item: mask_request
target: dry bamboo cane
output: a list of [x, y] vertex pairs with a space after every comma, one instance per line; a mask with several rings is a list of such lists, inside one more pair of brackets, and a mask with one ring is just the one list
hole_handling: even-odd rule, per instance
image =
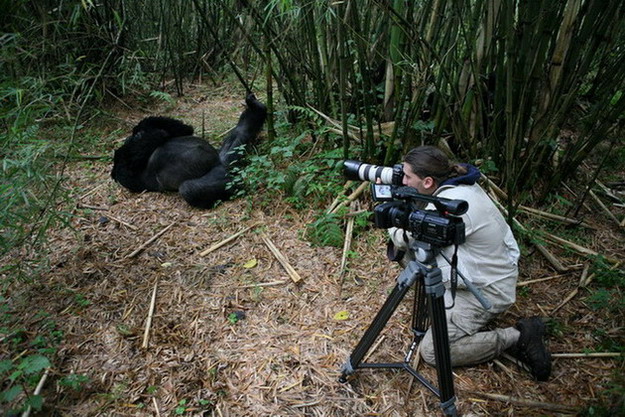
[[203, 256], [201, 257], [205, 256], [215, 250], [234, 240], [247, 231], [253, 228], [257, 227], [262, 223], [255, 223], [250, 226], [242, 230], [223, 240], [203, 251], [198, 255]]
[[[33, 393], [35, 396], [40, 394], [42, 390], [50, 371], [50, 368], [46, 368]], [[27, 409], [22, 415], [22, 417], [29, 417], [32, 407], [29, 405]]]
[[269, 237], [262, 233], [261, 238], [276, 258], [281, 264], [295, 284], [302, 279], [295, 270], [290, 264], [287, 259], [277, 248], [269, 238]]
[[176, 224], [176, 220], [168, 226], [162, 230], [152, 237], [133, 252], [126, 256], [126, 258], [131, 258], [137, 255], [138, 254], [150, 244], [160, 237], [161, 236]]
[[[569, 248], [583, 255], [596, 256], [600, 254], [593, 250], [584, 247], [575, 243], [546, 232], [545, 231], [545, 236], [550, 240], [556, 243]], [[613, 264], [620, 262], [617, 259], [606, 256], [604, 257], [607, 261]]]
[[[339, 270], [338, 278], [339, 284], [339, 288], [342, 288], [343, 275], [344, 275], [348, 255], [351, 245], [355, 218], [352, 216], [347, 219], [346, 231], [341, 262]], [[354, 201], [349, 207], [354, 211], [355, 207]]]
[[553, 411], [560, 412], [575, 412], [576, 408], [571, 406], [528, 400], [503, 395], [477, 392], [476, 394], [483, 397], [494, 400], [499, 401], [515, 404], [526, 407], [536, 408]]
[[553, 358], [590, 358], [588, 359], [597, 358], [616, 358], [624, 356], [625, 354], [620, 352], [592, 352], [590, 353], [552, 353], [551, 356]]
[[523, 206], [519, 206], [519, 210], [536, 216], [553, 220], [568, 224], [581, 226], [589, 228], [595, 228], [593, 226], [585, 222], [571, 218], [566, 217], [539, 210], [529, 207]]
[[[585, 287], [591, 282], [595, 275], [596, 274], [592, 274], [586, 277], [588, 270], [588, 266], [586, 266], [583, 272], [578, 285], [557, 307], [552, 310], [552, 314], [554, 313], [576, 296], [580, 289]], [[620, 266], [622, 262], [616, 262], [610, 269], [610, 271], [614, 270]]]
[[339, 208], [346, 205], [357, 198], [366, 188], [368, 186], [369, 182], [365, 181], [351, 194], [343, 201], [334, 208], [331, 212], [331, 213], [335, 213], [337, 212]]
[[342, 190], [341, 195], [337, 196], [331, 204], [326, 211], [327, 213], [331, 213], [332, 211], [340, 201], [343, 194], [349, 187], [352, 183], [352, 181], [348, 180], [344, 185]]
[[155, 282], [152, 295], [145, 327], [144, 336], [142, 346], [142, 348], [147, 348], [149, 340], [149, 335], [153, 317], [158, 284], [158, 277]]
[[[565, 267], [547, 248], [540, 244], [534, 241], [534, 245], [539, 251], [552, 265], [559, 273], [567, 272], [570, 268]], [[501, 212], [507, 215], [507, 211], [492, 193], [488, 191], [488, 195]], [[515, 218], [512, 219], [517, 228], [522, 231], [528, 230]], [[494, 183], [492, 187], [496, 187]], [[499, 190], [504, 195], [503, 191]]]
[[590, 195], [597, 203], [610, 219], [612, 219], [620, 228], [620, 223], [618, 219], [616, 217], [605, 205], [595, 193], [591, 190], [588, 191]]

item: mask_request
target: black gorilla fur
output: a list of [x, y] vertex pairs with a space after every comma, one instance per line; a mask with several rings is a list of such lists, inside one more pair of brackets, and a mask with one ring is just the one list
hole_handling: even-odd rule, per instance
[[241, 115], [235, 129], [225, 138], [219, 151], [203, 139], [193, 136], [193, 128], [177, 120], [165, 117], [149, 117], [144, 119], [133, 129], [132, 136], [128, 137], [123, 145], [115, 151], [112, 178], [132, 192], [151, 191], [178, 191], [190, 205], [200, 208], [211, 208], [219, 200], [225, 201], [232, 196], [234, 190], [226, 187], [231, 179], [228, 171], [243, 155], [247, 144], [254, 141], [263, 126], [267, 112], [266, 106], [255, 98], [252, 93], [246, 97], [246, 108]]

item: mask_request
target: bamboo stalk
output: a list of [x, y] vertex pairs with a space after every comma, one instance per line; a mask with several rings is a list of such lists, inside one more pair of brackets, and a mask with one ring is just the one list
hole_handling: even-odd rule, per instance
[[593, 226], [583, 221], [570, 218], [554, 214], [536, 209], [529, 207], [523, 206], [519, 206], [519, 210], [539, 217], [546, 218], [551, 220], [555, 220], [560, 222], [574, 225], [578, 225], [589, 228], [594, 228]]
[[[534, 245], [545, 258], [550, 262], [557, 272], [562, 273], [568, 271], [568, 268], [563, 265], [548, 249], [541, 244], [537, 242], [533, 242]], [[501, 204], [491, 191], [486, 192], [493, 202], [506, 217], [508, 212]], [[526, 227], [521, 224], [517, 219], [513, 217], [512, 220], [515, 226], [520, 230], [527, 233]], [[507, 195], [494, 184], [487, 179], [492, 187], [493, 191], [498, 190], [502, 198], [507, 198]]]
[[[274, 281], [270, 282], [253, 284], [235, 287], [235, 288], [239, 289], [243, 289], [261, 287], [266, 287], [280, 285], [285, 283], [287, 281], [278, 280], [280, 281]], [[223, 287], [230, 287], [230, 285], [227, 285]]]
[[108, 214], [107, 217], [114, 221], [115, 221], [133, 230], [137, 230], [139, 229], [135, 226], [128, 223]]
[[487, 393], [480, 392], [476, 392], [477, 395], [493, 400], [515, 404], [526, 407], [535, 408], [552, 411], [561, 412], [574, 412], [578, 410], [575, 407], [571, 406], [557, 404], [544, 402], [527, 400], [504, 395]]
[[551, 356], [553, 358], [616, 358], [621, 357], [625, 354], [621, 352], [594, 352], [590, 353], [552, 353]]
[[[347, 262], [348, 253], [351, 247], [352, 238], [355, 218], [350, 216], [347, 221], [343, 251], [340, 265], [339, 270], [338, 278], [339, 282], [339, 286], [342, 287], [342, 280]], [[352, 203], [350, 207], [354, 210], [354, 203]]]
[[286, 271], [294, 283], [300, 282], [301, 278], [295, 270], [290, 264], [285, 256], [280, 252], [267, 235], [261, 233], [261, 238], [270, 250]]
[[556, 271], [560, 273], [566, 272], [570, 269], [565, 266], [543, 245], [537, 242], [532, 242], [536, 248], [552, 265]]
[[217, 249], [236, 239], [244, 233], [249, 230], [259, 226], [262, 223], [258, 222], [238, 232], [223, 240], [203, 251], [198, 256], [205, 256]]
[[[576, 296], [581, 288], [588, 286], [593, 279], [596, 274], [592, 274], [586, 277], [588, 270], [589, 266], [587, 264], [583, 271], [578, 285], [557, 307], [552, 310], [552, 314], [554, 313]], [[610, 271], [611, 271], [619, 267], [622, 262], [619, 261], [610, 267]]]
[[144, 336], [142, 346], [142, 348], [147, 348], [148, 346], [150, 330], [152, 322], [155, 305], [158, 283], [158, 277], [155, 282], [152, 295], [145, 327]]
[[334, 200], [330, 205], [326, 211], [327, 213], [331, 213], [333, 208], [335, 208], [337, 204], [339, 204], [340, 201], [343, 193], [351, 186], [352, 182], [353, 181], [349, 180], [344, 184], [341, 194], [337, 196]]
[[[41, 392], [45, 383], [50, 372], [50, 368], [46, 368], [33, 393], [33, 395], [40, 395]], [[22, 415], [22, 417], [29, 417], [32, 407], [29, 405], [26, 410]]]
[[566, 276], [566, 274], [559, 274], [557, 275], [531, 280], [520, 282], [517, 283], [517, 287], [519, 287], [529, 285], [535, 283], [547, 281]]
[[[583, 255], [594, 256], [599, 256], [599, 253], [593, 250], [584, 247], [575, 243], [559, 237], [545, 231], [545, 235], [547, 238], [555, 243], [565, 246]], [[615, 259], [610, 257], [604, 256], [607, 261], [614, 264], [620, 262]]]
[[152, 237], [138, 248], [128, 255], [127, 254], [126, 258], [131, 258], [135, 256], [165, 233], [176, 224], [176, 220], [168, 226], [162, 230]]
[[620, 227], [620, 222], [616, 217], [605, 205], [597, 195], [591, 190], [588, 191], [590, 195], [596, 202], [605, 213], [611, 219]]
[[338, 209], [346, 205], [357, 198], [367, 187], [370, 183], [367, 181], [365, 181], [351, 194], [343, 201], [334, 208], [331, 212], [331, 213], [335, 213], [339, 210]]

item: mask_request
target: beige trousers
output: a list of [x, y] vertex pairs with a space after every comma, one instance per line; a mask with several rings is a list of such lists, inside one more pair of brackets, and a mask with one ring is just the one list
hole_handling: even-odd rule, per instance
[[[481, 288], [482, 294], [494, 305], [490, 311], [485, 310], [474, 296], [465, 289], [457, 289], [455, 303], [452, 308], [446, 310], [446, 317], [452, 366], [472, 365], [490, 360], [498, 356], [502, 352], [516, 344], [520, 334], [516, 328], [512, 327], [484, 331], [480, 331], [491, 321], [510, 306], [497, 303], [499, 293], [505, 289], [504, 285], [510, 283], [497, 283], [490, 286]], [[426, 363], [435, 366], [435, 359], [432, 332], [431, 327], [426, 333], [420, 344], [420, 353]], [[445, 291], [446, 306], [452, 306], [450, 291]]]

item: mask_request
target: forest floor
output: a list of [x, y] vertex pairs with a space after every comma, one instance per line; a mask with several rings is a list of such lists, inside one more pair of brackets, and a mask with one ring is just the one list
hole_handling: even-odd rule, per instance
[[[271, 206], [255, 204], [256, 197], [245, 197], [204, 211], [191, 208], [176, 194], [130, 193], [111, 180], [111, 159], [71, 162], [65, 169], [74, 198], [72, 228], [51, 229], [49, 266], [34, 286], [15, 285], [10, 292], [11, 310], [20, 314], [27, 332], [37, 333], [42, 326], [42, 311], [64, 335], [42, 393], [45, 399], [44, 409], [34, 416], [440, 416], [439, 400], [408, 373], [384, 370], [358, 370], [347, 383], [338, 383], [340, 369], [391, 290], [401, 267], [386, 260], [384, 231], [372, 228], [354, 237], [345, 275], [339, 275], [342, 248], [315, 247], [305, 240], [303, 232], [314, 217], [313, 211], [296, 210], [277, 196]], [[457, 403], [461, 415], [486, 416], [577, 415], [591, 404], [602, 403], [615, 375], [623, 374], [623, 357], [570, 357], [596, 349], [600, 343], [610, 340], [613, 346], [625, 346], [623, 313], [591, 308], [587, 299], [592, 292], [584, 288], [561, 306], [566, 297], [577, 289], [589, 258], [556, 245], [547, 245], [567, 270], [559, 272], [533, 247], [522, 241], [523, 250], [517, 303], [493, 324], [500, 327], [513, 325], [519, 318], [536, 315], [552, 319], [549, 346], [554, 356], [552, 376], [548, 382], [537, 382], [506, 357], [476, 366], [453, 369]], [[192, 85], [175, 106], [152, 108], [151, 112], [180, 118], [200, 132], [203, 117], [211, 121], [206, 134], [212, 138], [234, 125], [242, 109], [243, 93]], [[580, 214], [593, 228], [576, 227], [576, 232], [585, 236], [585, 247], [611, 258], [624, 259], [623, 232], [605, 217], [590, 200]], [[411, 339], [411, 292], [373, 345], [370, 361], [402, 361]], [[101, 147], [111, 154], [146, 112], [121, 109], [104, 129], [103, 138], [119, 130], [120, 136]], [[302, 279], [295, 283], [265, 244], [268, 237]], [[413, 365], [437, 386], [435, 369], [414, 360]], [[82, 383], [74, 387], [59, 383], [61, 375], [82, 375]], [[253, 227], [207, 255], [202, 252], [248, 227]], [[621, 219], [625, 210], [614, 212]]]

